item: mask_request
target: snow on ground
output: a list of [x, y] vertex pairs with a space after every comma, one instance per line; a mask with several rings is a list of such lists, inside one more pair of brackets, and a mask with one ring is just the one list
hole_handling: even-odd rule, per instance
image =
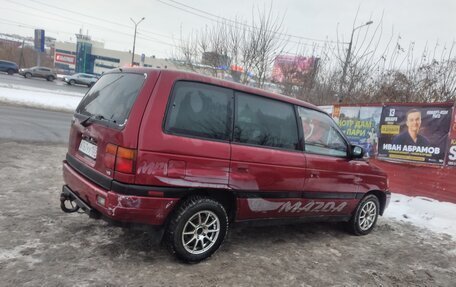
[[0, 86], [0, 101], [2, 101], [35, 107], [56, 109], [61, 110], [74, 111], [81, 100], [84, 94], [76, 93], [60, 92], [29, 87], [26, 89], [4, 87]]
[[44, 89], [30, 86], [13, 84], [9, 83], [1, 83], [0, 81], [0, 88], [6, 88], [16, 90], [24, 90], [32, 92], [41, 92], [54, 94], [61, 95], [69, 95], [82, 97], [85, 94], [77, 91], [72, 92], [72, 91], [61, 90], [55, 89], [57, 90]]
[[447, 202], [442, 202], [432, 199], [424, 197], [411, 197], [397, 193], [392, 195], [391, 201], [389, 206], [386, 210], [384, 216], [387, 218], [392, 218], [401, 221], [410, 223], [420, 227], [426, 228], [438, 233], [443, 233], [451, 235], [456, 240], [456, 204]]
[[[384, 217], [410, 223], [420, 227], [426, 228], [438, 233], [443, 233], [451, 235], [456, 240], [456, 204], [444, 202], [422, 197], [411, 197], [399, 194], [393, 194], [389, 206], [385, 212]], [[74, 111], [84, 94], [53, 91], [29, 87], [25, 89], [17, 87], [5, 87], [0, 85], [0, 101], [11, 102], [24, 105], [38, 107]]]

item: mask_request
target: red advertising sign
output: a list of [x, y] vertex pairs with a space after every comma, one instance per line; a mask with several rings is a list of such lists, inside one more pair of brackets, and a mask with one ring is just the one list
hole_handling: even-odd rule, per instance
[[55, 62], [57, 62], [61, 63], [74, 65], [76, 62], [76, 57], [73, 55], [65, 54], [56, 52], [55, 55]]
[[275, 58], [272, 74], [272, 79], [276, 82], [280, 83], [287, 80], [294, 82], [299, 81], [299, 77], [315, 68], [318, 62], [318, 58], [312, 57], [294, 56], [288, 55], [280, 55]]

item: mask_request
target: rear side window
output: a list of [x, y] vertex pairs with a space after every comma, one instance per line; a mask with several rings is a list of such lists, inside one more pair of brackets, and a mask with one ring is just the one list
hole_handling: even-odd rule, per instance
[[145, 79], [143, 74], [114, 73], [102, 76], [83, 98], [76, 110], [76, 112], [83, 115], [92, 116], [111, 122], [119, 126], [124, 125], [129, 115], [131, 109], [140, 91]]
[[294, 107], [290, 104], [285, 103], [257, 96], [241, 93], [236, 93], [236, 112], [234, 136], [234, 140], [241, 143], [295, 150], [299, 150], [298, 130]]
[[199, 83], [179, 81], [174, 86], [165, 127], [167, 132], [184, 135], [221, 140], [229, 140], [231, 134], [233, 98], [233, 91], [229, 89]]

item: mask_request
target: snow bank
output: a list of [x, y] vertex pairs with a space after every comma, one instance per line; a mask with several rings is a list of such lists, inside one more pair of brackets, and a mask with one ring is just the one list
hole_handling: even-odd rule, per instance
[[61, 110], [74, 111], [81, 100], [84, 94], [77, 94], [59, 93], [55, 91], [45, 90], [41, 89], [37, 89], [31, 90], [29, 86], [29, 90], [25, 90], [21, 89], [0, 87], [0, 101], [2, 101], [36, 107], [55, 109]]
[[391, 202], [384, 215], [387, 218], [392, 218], [400, 221], [407, 222], [420, 227], [426, 228], [438, 233], [444, 233], [450, 235], [456, 240], [456, 204], [445, 202], [441, 202], [433, 199], [422, 197], [411, 197], [400, 194], [392, 194]]
[[60, 89], [53, 90], [34, 87], [29, 86], [21, 85], [6, 83], [0, 83], [0, 88], [7, 88], [17, 90], [24, 90], [34, 92], [40, 92], [53, 94], [64, 95], [69, 95], [83, 97], [84, 93], [79, 92], [75, 91], [74, 92], [65, 90], [58, 90]]

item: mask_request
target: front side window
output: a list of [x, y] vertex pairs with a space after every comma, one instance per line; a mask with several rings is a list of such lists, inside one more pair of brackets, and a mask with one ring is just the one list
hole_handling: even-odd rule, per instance
[[347, 144], [337, 129], [335, 124], [328, 115], [314, 110], [298, 107], [298, 112], [302, 122], [303, 131], [305, 142], [305, 151], [309, 153], [319, 154], [323, 155], [343, 157], [347, 156]]
[[200, 83], [179, 81], [174, 86], [165, 127], [167, 132], [191, 136], [222, 140], [229, 140], [231, 135], [232, 115], [232, 105], [233, 91], [229, 89], [214, 86]]
[[272, 147], [295, 150], [299, 150], [299, 139], [296, 118], [293, 105], [274, 100], [257, 96], [241, 93], [236, 93], [236, 112], [234, 136], [234, 140], [241, 143]]

